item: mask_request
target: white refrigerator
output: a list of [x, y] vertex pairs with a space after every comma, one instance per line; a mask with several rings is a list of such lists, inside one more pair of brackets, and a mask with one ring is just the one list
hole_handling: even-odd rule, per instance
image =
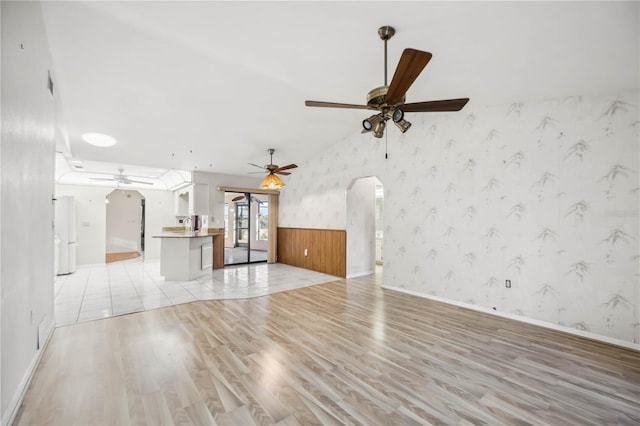
[[61, 196], [56, 198], [55, 203], [55, 233], [59, 240], [58, 266], [57, 275], [69, 274], [76, 271], [76, 252], [77, 248], [76, 235], [76, 220], [75, 201], [73, 196]]

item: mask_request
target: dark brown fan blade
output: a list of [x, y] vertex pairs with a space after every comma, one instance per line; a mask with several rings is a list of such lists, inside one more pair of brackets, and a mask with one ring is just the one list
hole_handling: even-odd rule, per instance
[[273, 172], [278, 173], [282, 171], [290, 169], [297, 168], [297, 165], [295, 164], [290, 164], [285, 166], [279, 167]]
[[366, 105], [349, 104], [341, 103], [333, 103], [329, 102], [311, 101], [308, 100], [304, 102], [306, 106], [315, 107], [325, 107], [338, 108], [361, 109], [373, 109]]
[[403, 52], [389, 87], [386, 97], [387, 104], [391, 105], [395, 105], [401, 102], [409, 88], [428, 63], [432, 56], [430, 52], [425, 52], [413, 49], [405, 49]]
[[462, 98], [458, 99], [454, 99], [412, 103], [401, 105], [400, 108], [403, 112], [434, 112], [457, 111], [461, 110], [469, 100], [468, 98]]
[[235, 202], [245, 198], [244, 194], [243, 196], [238, 196], [233, 198], [232, 201], [233, 202]]
[[261, 169], [266, 169], [264, 168], [266, 167], [262, 166], [252, 163], [247, 163], [250, 165], [257, 167]]
[[288, 172], [279, 172], [275, 171], [274, 173], [276, 174], [283, 175], [289, 175], [292, 173]]

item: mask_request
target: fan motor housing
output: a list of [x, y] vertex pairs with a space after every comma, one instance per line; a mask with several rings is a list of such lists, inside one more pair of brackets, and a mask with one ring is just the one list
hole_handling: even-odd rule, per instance
[[370, 91], [367, 96], [367, 105], [378, 109], [385, 106], [394, 106], [403, 104], [405, 100], [405, 96], [395, 105], [387, 105], [386, 101], [386, 97], [388, 90], [388, 86], [380, 86]]

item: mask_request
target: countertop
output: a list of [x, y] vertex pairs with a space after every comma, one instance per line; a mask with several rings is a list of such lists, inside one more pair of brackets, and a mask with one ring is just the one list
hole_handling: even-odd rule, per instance
[[216, 231], [216, 233], [193, 231], [184, 231], [180, 232], [178, 231], [174, 231], [168, 232], [166, 231], [159, 235], [154, 235], [153, 238], [191, 238], [214, 237], [216, 236], [224, 234]]

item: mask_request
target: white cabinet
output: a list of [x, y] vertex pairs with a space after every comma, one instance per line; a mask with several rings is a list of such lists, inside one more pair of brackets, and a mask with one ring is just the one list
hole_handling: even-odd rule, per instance
[[175, 196], [175, 216], [187, 216], [194, 215], [209, 216], [209, 189], [207, 184], [196, 183], [174, 192]]
[[[160, 269], [160, 273], [167, 281], [184, 281], [193, 280], [202, 275], [204, 271], [211, 270], [213, 254], [212, 249], [212, 236], [194, 237], [162, 236], [161, 246]], [[209, 256], [209, 261], [205, 262], [204, 256]]]
[[174, 191], [175, 201], [175, 216], [189, 216], [190, 194], [189, 187]]
[[190, 210], [190, 214], [204, 216], [209, 216], [209, 191], [208, 184], [203, 184], [197, 183], [192, 185], [192, 189], [189, 206]]

